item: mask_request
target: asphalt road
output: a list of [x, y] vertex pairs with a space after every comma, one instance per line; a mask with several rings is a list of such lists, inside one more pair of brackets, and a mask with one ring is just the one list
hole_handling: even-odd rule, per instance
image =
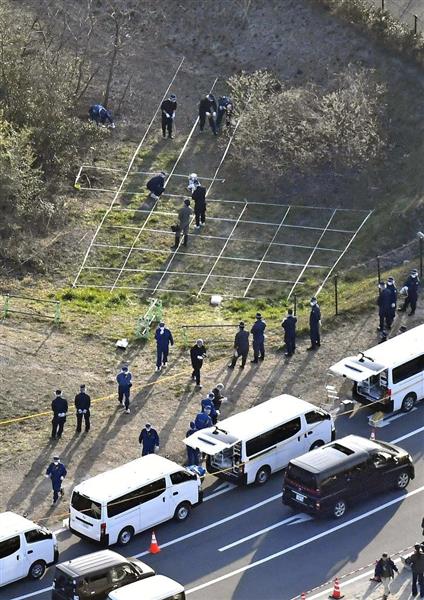
[[[160, 573], [170, 576], [184, 584], [190, 599], [289, 600], [337, 575], [342, 575], [372, 562], [384, 551], [391, 553], [413, 544], [420, 537], [424, 500], [424, 405], [402, 416], [377, 432], [377, 438], [388, 441], [395, 441], [410, 452], [415, 461], [416, 477], [404, 492], [387, 491], [352, 507], [342, 520], [315, 520], [282, 505], [281, 500], [282, 475], [276, 473], [264, 487], [237, 488], [218, 482], [206, 490], [207, 501], [194, 510], [187, 522], [180, 524], [169, 522], [155, 529], [162, 553], [154, 556], [149, 554], [150, 533], [139, 534], [122, 553], [139, 557]], [[0, 600], [49, 599], [53, 569], [40, 582], [32, 582], [25, 579], [0, 590]], [[62, 561], [94, 550], [98, 547], [82, 541], [65, 531], [58, 535]], [[353, 418], [341, 417], [336, 422], [338, 438], [351, 432], [369, 437], [370, 431], [364, 410]]]

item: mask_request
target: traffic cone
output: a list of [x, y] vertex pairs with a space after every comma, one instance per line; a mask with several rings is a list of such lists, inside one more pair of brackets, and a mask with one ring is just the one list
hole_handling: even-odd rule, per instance
[[307, 594], [303, 593], [301, 595], [301, 600], [306, 600], [306, 595]]
[[370, 435], [370, 439], [371, 441], [375, 441], [376, 440], [375, 429], [376, 428], [373, 428]]
[[150, 553], [155, 554], [156, 554], [160, 552], [160, 548], [157, 542], [157, 540], [154, 531], [152, 531], [152, 535], [151, 542], [149, 550]]
[[333, 592], [331, 596], [329, 596], [329, 598], [334, 599], [340, 599], [344, 597], [345, 596], [341, 594], [338, 578], [335, 578]]

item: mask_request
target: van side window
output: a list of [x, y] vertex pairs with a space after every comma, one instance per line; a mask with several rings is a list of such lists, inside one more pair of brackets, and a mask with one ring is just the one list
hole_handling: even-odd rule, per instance
[[107, 504], [107, 509], [108, 517], [116, 516], [126, 511], [136, 507], [143, 503], [153, 499], [165, 491], [166, 487], [165, 479], [163, 478], [137, 489], [129, 493], [115, 499]]
[[246, 452], [247, 456], [251, 456], [292, 437], [301, 430], [301, 421], [300, 416], [294, 419], [246, 442]]
[[197, 479], [196, 475], [192, 473], [188, 473], [184, 471], [179, 471], [177, 472], [170, 475], [170, 476], [172, 484], [178, 484], [183, 483], [188, 481], [192, 481]]
[[0, 542], [0, 559], [7, 557], [19, 550], [20, 546], [20, 536], [16, 536]]
[[398, 383], [423, 371], [424, 369], [424, 355], [423, 355], [394, 368], [393, 371], [392, 376], [394, 384]]
[[33, 543], [46, 540], [48, 539], [52, 539], [52, 533], [42, 529], [35, 529], [30, 531], [29, 531], [24, 534], [27, 542], [29, 543]]
[[318, 411], [311, 411], [305, 414], [306, 423], [308, 424], [312, 424], [321, 422], [327, 419], [328, 418], [326, 414]]

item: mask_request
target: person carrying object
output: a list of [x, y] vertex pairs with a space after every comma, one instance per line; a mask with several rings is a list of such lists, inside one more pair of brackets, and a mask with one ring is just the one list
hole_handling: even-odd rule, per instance
[[245, 323], [242, 321], [240, 321], [238, 330], [235, 336], [234, 343], [234, 350], [232, 359], [228, 367], [232, 369], [235, 367], [238, 358], [242, 357], [240, 368], [244, 369], [246, 362], [249, 350], [249, 332], [245, 331]]
[[222, 392], [223, 392], [224, 388], [224, 384], [220, 383], [219, 383], [212, 389], [211, 393], [212, 393], [214, 397], [213, 400], [214, 407], [217, 412], [219, 412], [221, 408], [222, 403], [228, 402], [227, 401], [227, 397], [224, 396]]
[[390, 329], [392, 324], [393, 316], [392, 300], [393, 296], [391, 290], [389, 290], [384, 282], [379, 282], [379, 294], [377, 298], [377, 304], [379, 308], [379, 327], [376, 329], [379, 331], [385, 331], [385, 328]]
[[159, 174], [153, 177], [147, 182], [146, 187], [150, 193], [150, 197], [155, 200], [158, 200], [164, 191], [165, 189], [165, 180], [166, 174], [163, 170]]
[[183, 245], [186, 247], [188, 243], [188, 239], [189, 229], [190, 222], [193, 211], [190, 206], [190, 200], [185, 198], [183, 205], [179, 210], [177, 216], [178, 218], [177, 225], [173, 227], [175, 233], [175, 237], [174, 246], [170, 249], [177, 250], [180, 243], [181, 233], [183, 236]]
[[215, 406], [214, 401], [215, 396], [213, 392], [209, 392], [211, 393], [208, 393], [207, 397], [201, 400], [201, 408], [203, 412], [206, 407], [210, 407], [210, 415], [212, 422], [214, 425], [217, 423], [219, 414], [219, 410], [216, 410]]
[[215, 121], [217, 113], [217, 104], [214, 95], [210, 93], [201, 99], [199, 106], [199, 124], [200, 132], [203, 132], [206, 120], [208, 117], [209, 124], [212, 131], [214, 135], [217, 135]]
[[174, 342], [172, 334], [170, 330], [165, 327], [165, 323], [161, 321], [155, 333], [155, 338], [157, 346], [157, 350], [156, 371], [160, 371], [162, 368], [166, 368], [168, 360], [169, 348], [170, 345], [173, 346]]
[[150, 423], [146, 423], [144, 428], [141, 431], [138, 439], [141, 449], [142, 456], [156, 453], [159, 449], [159, 437], [157, 431], [152, 427]]
[[394, 572], [398, 573], [398, 569], [394, 563], [390, 558], [387, 553], [383, 553], [381, 558], [378, 561], [375, 568], [375, 577], [380, 579], [383, 585], [383, 589], [384, 593], [382, 599], [383, 600], [387, 600], [388, 596], [390, 593], [390, 583], [394, 576]]
[[233, 103], [230, 97], [225, 96], [221, 96], [218, 100], [217, 116], [216, 121], [216, 128], [218, 132], [225, 114], [225, 120], [227, 128], [231, 126], [231, 119], [233, 112]]
[[177, 99], [175, 94], [170, 94], [169, 98], [164, 100], [161, 105], [162, 123], [162, 134], [165, 139], [166, 135], [166, 131], [168, 134], [168, 138], [173, 139], [173, 126], [176, 112], [177, 108]]
[[420, 284], [420, 282], [417, 269], [412, 269], [410, 273], [401, 290], [401, 293], [407, 294], [402, 308], [397, 309], [401, 312], [405, 312], [410, 305], [410, 311], [407, 315], [411, 316], [415, 314], [418, 296], [418, 291]]

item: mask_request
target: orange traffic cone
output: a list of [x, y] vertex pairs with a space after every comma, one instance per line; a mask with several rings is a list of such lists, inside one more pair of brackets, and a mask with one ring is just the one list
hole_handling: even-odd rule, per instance
[[307, 594], [303, 593], [301, 595], [301, 600], [306, 600], [306, 595]]
[[370, 435], [370, 439], [371, 441], [375, 441], [376, 440], [375, 429], [376, 428], [373, 428]]
[[156, 554], [160, 552], [160, 548], [157, 542], [157, 540], [154, 531], [152, 531], [152, 535], [151, 542], [149, 550], [150, 553], [155, 554]]
[[333, 592], [331, 596], [329, 596], [329, 598], [334, 599], [340, 599], [344, 597], [345, 596], [341, 594], [340, 587], [338, 580], [338, 578], [335, 578]]

